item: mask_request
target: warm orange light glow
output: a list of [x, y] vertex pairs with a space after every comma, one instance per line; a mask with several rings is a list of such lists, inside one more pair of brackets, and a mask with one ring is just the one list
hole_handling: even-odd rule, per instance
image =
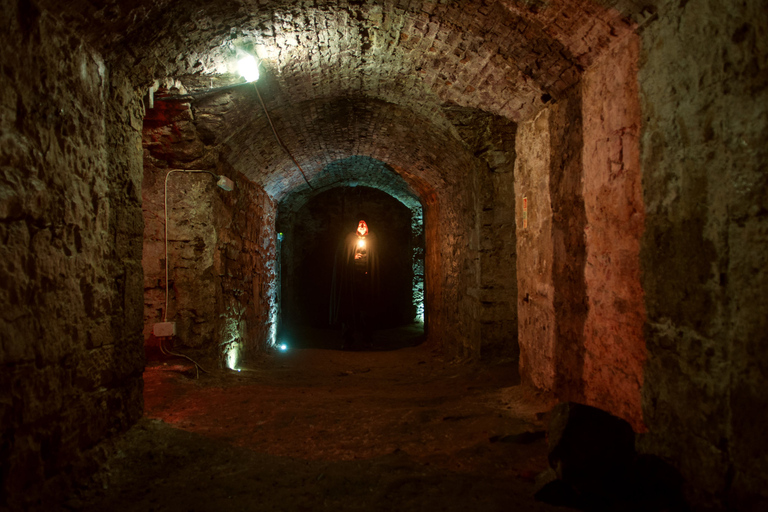
[[365, 240], [361, 238], [361, 240], [360, 238], [357, 244], [357, 247], [361, 249], [365, 248], [366, 244]]
[[357, 232], [359, 236], [366, 236], [368, 233], [368, 228], [367, 224], [364, 220], [360, 220], [358, 225]]

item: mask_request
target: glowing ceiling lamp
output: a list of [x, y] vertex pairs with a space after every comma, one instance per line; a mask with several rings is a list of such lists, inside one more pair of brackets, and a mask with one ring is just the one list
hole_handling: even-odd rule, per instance
[[259, 76], [259, 69], [257, 60], [251, 55], [247, 55], [242, 58], [238, 60], [238, 66], [239, 72], [247, 82], [254, 82], [258, 80]]

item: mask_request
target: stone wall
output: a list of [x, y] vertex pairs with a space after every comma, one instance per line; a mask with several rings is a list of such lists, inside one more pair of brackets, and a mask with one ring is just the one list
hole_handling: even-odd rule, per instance
[[488, 164], [476, 174], [478, 190], [477, 229], [479, 237], [480, 279], [477, 295], [480, 303], [479, 313], [480, 331], [480, 352], [483, 359], [506, 358], [518, 359], [519, 355], [517, 336], [517, 308], [516, 243], [514, 175], [516, 124], [495, 117], [490, 119], [482, 134], [483, 138], [475, 152]]
[[466, 258], [461, 276], [464, 283], [461, 290], [463, 306], [476, 323], [472, 328], [471, 354], [486, 359], [518, 357], [516, 292], [517, 288], [516, 265], [516, 232], [514, 222], [515, 197], [514, 189], [515, 141], [517, 125], [508, 119], [475, 109], [452, 104], [444, 106], [444, 111], [462, 144], [474, 158], [461, 179], [466, 180], [461, 184], [459, 196], [451, 197], [448, 204], [457, 203], [457, 198], [470, 203], [472, 210], [460, 209], [467, 252], [457, 253]]
[[235, 178], [235, 190], [219, 196], [221, 200], [214, 209], [215, 224], [218, 238], [215, 267], [221, 277], [217, 293], [217, 336], [224, 364], [231, 368], [241, 361], [245, 364], [256, 355], [274, 344], [276, 340], [277, 322], [277, 237], [275, 232], [276, 206], [263, 189], [239, 174]]
[[585, 403], [599, 407], [630, 422], [636, 431], [644, 430], [640, 401], [645, 351], [643, 328], [645, 309], [640, 281], [640, 243], [644, 222], [639, 154], [640, 109], [637, 85], [638, 37], [633, 35], [624, 39], [603, 55], [584, 75], [582, 82], [583, 140], [583, 193], [586, 217], [586, 260], [583, 271], [589, 308], [584, 322], [583, 395]]
[[[550, 110], [544, 110], [535, 119], [520, 124], [516, 138], [515, 186], [516, 206], [517, 242], [518, 335], [520, 350], [520, 372], [523, 382], [544, 390], [554, 391], [555, 381], [555, 348], [556, 338], [555, 327], [553, 265], [554, 252], [552, 234], [552, 206], [550, 196], [550, 130], [549, 126]], [[524, 209], [527, 205], [527, 227], [524, 223]]]
[[518, 163], [516, 167], [516, 196], [519, 204], [524, 196], [528, 201], [528, 229], [522, 227], [522, 207], [518, 205], [518, 275], [520, 319], [521, 371], [524, 379], [540, 388], [553, 391], [558, 398], [590, 404], [630, 421], [637, 430], [643, 429], [639, 400], [644, 356], [642, 291], [639, 280], [639, 239], [642, 228], [638, 152], [639, 113], [635, 77], [637, 42], [629, 39], [601, 58], [585, 75], [584, 80], [518, 132]]
[[[185, 346], [197, 348], [211, 344], [216, 332], [216, 301], [211, 299], [215, 298], [219, 289], [218, 276], [214, 266], [217, 242], [217, 234], [214, 221], [214, 202], [219, 201], [214, 178], [206, 173], [192, 173], [174, 172], [168, 178], [168, 227], [169, 299], [167, 320], [176, 322], [178, 338]], [[157, 345], [158, 341], [152, 334], [154, 323], [165, 321], [165, 268], [164, 217], [163, 212], [165, 176], [168, 170], [145, 164], [144, 194], [145, 238], [143, 255], [145, 300], [144, 325], [144, 337], [150, 345]]]
[[[177, 322], [175, 345], [202, 351], [206, 355], [219, 359], [221, 365], [229, 367], [273, 343], [276, 328], [275, 205], [263, 190], [219, 161], [217, 147], [204, 141], [205, 135], [197, 130], [198, 120], [190, 104], [178, 102], [156, 102], [145, 118], [143, 134], [144, 156], [144, 175], [143, 206], [145, 223], [143, 262], [145, 273], [144, 339], [149, 347], [159, 343], [152, 333], [153, 324], [165, 319], [164, 189], [166, 176], [171, 171], [193, 170], [206, 172], [172, 172], [168, 178], [168, 231], [169, 299], [167, 320]], [[215, 186], [219, 174], [231, 175], [235, 181], [235, 189], [229, 193]]]
[[3, 76], [0, 94], [0, 346], [0, 508], [45, 508], [45, 500], [56, 501], [72, 479], [84, 477], [104, 450], [98, 443], [127, 427], [141, 416], [143, 354], [141, 350], [141, 232], [141, 159], [140, 136], [142, 108], [132, 87], [66, 28], [28, 2], [0, 2]]
[[479, 241], [475, 215], [475, 201], [472, 177], [477, 168], [470, 170], [463, 184], [449, 183], [433, 196], [427, 196], [425, 203], [425, 261], [427, 300], [427, 323], [428, 341], [441, 348], [447, 355], [459, 359], [472, 359], [480, 357], [480, 325], [478, 321], [480, 304], [476, 293], [480, 277], [479, 257], [478, 253]]
[[584, 366], [587, 351], [584, 334], [584, 324], [587, 311], [584, 271], [586, 255], [585, 238], [586, 220], [583, 188], [585, 171], [582, 159], [583, 134], [582, 111], [582, 87], [578, 84], [566, 96], [549, 107], [550, 168], [549, 189], [552, 208], [552, 230], [555, 339], [555, 393], [562, 400], [584, 402], [585, 371]]
[[768, 170], [768, 78], [767, 11], [762, 0], [724, 3], [712, 0], [692, 0], [688, 2], [664, 2], [659, 11], [659, 18], [642, 32], [639, 78], [643, 125], [641, 136], [642, 192], [646, 210], [646, 228], [641, 247], [642, 282], [645, 292], [647, 357], [642, 394], [643, 413], [650, 432], [643, 441], [643, 448], [675, 462], [693, 490], [689, 498], [696, 504], [717, 503], [731, 510], [765, 510], [768, 505], [768, 463], [765, 427], [768, 422], [768, 313]]
[[[577, 86], [559, 101], [549, 105], [536, 118], [521, 125], [518, 133], [515, 184], [518, 237], [518, 290], [520, 361], [521, 376], [524, 381], [544, 390], [551, 391], [564, 400], [583, 400], [584, 320], [586, 313], [584, 275], [585, 246], [584, 241], [585, 217], [584, 213], [581, 153], [582, 139], [581, 108], [581, 89]], [[524, 198], [527, 205], [527, 228], [523, 223]]]

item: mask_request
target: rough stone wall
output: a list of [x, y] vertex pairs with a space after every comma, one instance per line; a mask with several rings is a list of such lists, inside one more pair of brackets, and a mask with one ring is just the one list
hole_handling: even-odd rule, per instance
[[768, 44], [768, 13], [762, 0], [723, 3], [712, 0], [692, 0], [688, 2], [667, 2], [659, 9], [659, 19], [643, 30], [639, 77], [643, 124], [641, 143], [646, 228], [641, 247], [642, 282], [645, 292], [647, 357], [642, 394], [643, 413], [650, 432], [642, 442], [643, 449], [672, 460], [693, 488], [690, 498], [696, 504], [717, 503], [731, 510], [765, 510], [768, 506], [768, 442], [764, 431], [768, 421], [768, 318], [768, 175]]
[[[144, 214], [145, 222], [143, 262], [145, 273], [144, 339], [148, 346], [158, 344], [152, 333], [152, 324], [163, 321], [165, 305], [164, 219], [163, 208], [165, 178], [168, 171], [188, 169], [209, 171], [201, 173], [172, 172], [168, 180], [169, 300], [167, 320], [177, 322], [177, 345], [200, 350], [219, 359], [222, 366], [232, 366], [272, 343], [276, 327], [275, 205], [263, 190], [218, 161], [218, 150], [198, 128], [199, 119], [188, 104], [157, 102], [155, 109], [149, 110], [144, 122]], [[216, 178], [207, 172], [234, 176], [235, 190], [227, 193], [216, 186]]]
[[[471, 177], [478, 169], [470, 167], [463, 183], [450, 183], [437, 192], [437, 226], [427, 225], [426, 242], [429, 261], [430, 243], [434, 244], [434, 250], [438, 253], [433, 256], [433, 274], [439, 281], [438, 287], [441, 298], [439, 342], [448, 355], [460, 359], [474, 359], [480, 357], [480, 325], [478, 321], [480, 304], [476, 292], [480, 278], [480, 269], [478, 253], [479, 243], [475, 212], [475, 191]], [[431, 325], [429, 334], [437, 334]]]
[[222, 201], [214, 207], [214, 216], [218, 238], [215, 259], [217, 272], [220, 276], [217, 292], [218, 345], [222, 351], [223, 363], [231, 368], [240, 362], [247, 364], [248, 360], [275, 343], [277, 327], [277, 276], [276, 261], [277, 237], [275, 232], [276, 206], [263, 189], [239, 174], [235, 177], [235, 191], [218, 195]]
[[467, 222], [468, 259], [464, 276], [468, 278], [464, 294], [477, 321], [475, 354], [483, 358], [517, 358], [519, 351], [517, 341], [517, 308], [515, 302], [517, 284], [515, 254], [516, 250], [514, 218], [514, 176], [516, 124], [507, 119], [474, 109], [453, 105], [444, 107], [444, 111], [464, 145], [475, 158], [472, 171], [466, 174], [472, 177], [471, 187], [463, 186], [465, 199], [473, 202], [473, 212], [462, 212]]
[[[515, 183], [518, 236], [518, 306], [521, 379], [537, 387], [554, 393], [563, 400], [584, 401], [584, 322], [586, 307], [584, 276], [585, 244], [584, 240], [585, 218], [582, 190], [582, 159], [581, 89], [578, 85], [557, 102], [550, 105], [518, 131]], [[523, 198], [527, 200], [528, 228], [523, 226]]]
[[440, 276], [441, 247], [439, 243], [441, 233], [439, 223], [440, 214], [439, 210], [440, 206], [436, 194], [432, 192], [423, 196], [424, 210], [424, 232], [425, 254], [424, 262], [425, 294], [426, 309], [425, 314], [425, 331], [428, 335], [427, 343], [436, 348], [444, 345], [439, 337], [445, 330], [444, 302]]
[[643, 430], [640, 396], [645, 358], [645, 342], [643, 332], [645, 309], [640, 281], [640, 239], [644, 226], [639, 150], [640, 114], [637, 78], [639, 38], [635, 35], [628, 37], [602, 56], [584, 75], [581, 86], [583, 93], [583, 194], [586, 211], [586, 263], [584, 270], [588, 310], [584, 326], [584, 345], [583, 366], [585, 403], [599, 407], [629, 421], [638, 432]]
[[[519, 124], [516, 139], [515, 181], [517, 238], [518, 335], [520, 351], [520, 373], [522, 381], [541, 389], [552, 391], [555, 385], [555, 324], [553, 266], [554, 251], [552, 233], [552, 207], [550, 199], [550, 153], [549, 110], [544, 110], [535, 119]], [[527, 228], [523, 223], [524, 197], [527, 202]]]
[[[169, 299], [167, 320], [176, 322], [178, 340], [188, 347], [210, 346], [216, 331], [216, 303], [214, 298], [218, 289], [217, 276], [214, 267], [214, 257], [216, 253], [217, 235], [214, 224], [214, 202], [219, 200], [212, 175], [175, 172], [168, 177], [168, 229]], [[143, 255], [145, 300], [144, 323], [144, 337], [147, 343], [154, 346], [158, 343], [152, 333], [154, 323], [163, 322], [165, 315], [165, 260], [163, 194], [165, 177], [168, 170], [145, 164], [144, 196], [145, 238]]]
[[0, 359], [0, 508], [45, 507], [46, 498], [54, 502], [72, 478], [82, 478], [102, 451], [99, 442], [126, 428], [141, 416], [143, 354], [141, 350], [141, 248], [137, 240], [143, 228], [140, 211], [141, 171], [140, 126], [142, 110], [133, 89], [121, 77], [112, 75], [107, 64], [63, 26], [29, 2], [0, 1], [0, 43], [3, 49], [0, 99]]
[[[517, 358], [519, 354], [517, 338], [517, 317], [516, 234], [514, 220], [515, 199], [513, 163], [511, 161], [508, 169], [497, 171], [489, 169], [482, 169], [478, 175], [480, 191], [478, 219], [480, 225], [478, 229], [480, 241], [479, 251], [481, 272], [478, 294], [480, 305], [480, 350], [482, 358]], [[514, 132], [508, 140], [514, 145]]]
[[218, 240], [214, 210], [224, 192], [215, 187], [215, 178], [207, 173], [172, 172], [168, 177], [168, 213], [169, 305], [165, 313], [165, 242], [164, 188], [166, 176], [170, 170], [187, 168], [216, 171], [210, 160], [201, 162], [206, 152], [205, 146], [197, 135], [192, 112], [187, 104], [177, 105], [158, 102], [156, 108], [147, 111], [143, 130], [144, 164], [143, 208], [145, 225], [143, 252], [145, 302], [144, 313], [144, 338], [149, 345], [156, 345], [157, 341], [152, 334], [153, 324], [167, 320], [177, 322], [177, 341], [188, 347], [211, 347], [216, 337], [217, 292], [220, 288], [214, 260]]
[[554, 290], [555, 368], [556, 377], [555, 392], [559, 399], [584, 402], [585, 360], [587, 350], [584, 337], [584, 323], [587, 312], [586, 290], [584, 272], [586, 256], [585, 237], [586, 222], [583, 189], [585, 179], [582, 158], [583, 134], [581, 85], [570, 90], [566, 96], [549, 107], [550, 169], [549, 190], [552, 207], [552, 241], [553, 251], [552, 274]]
[[[535, 121], [527, 124], [525, 136], [538, 142], [527, 141], [517, 146], [526, 156], [516, 179], [524, 180], [517, 194], [518, 203], [531, 182], [539, 182], [539, 193], [529, 195], [529, 233], [521, 229], [532, 254], [542, 251], [549, 257], [549, 268], [537, 267], [533, 257], [522, 258], [518, 270], [520, 287], [543, 290], [537, 295], [520, 289], [521, 345], [525, 345], [526, 360], [521, 362], [522, 375], [539, 387], [553, 391], [561, 399], [591, 404], [630, 421], [636, 430], [643, 430], [640, 400], [644, 354], [643, 324], [644, 312], [639, 276], [639, 238], [643, 229], [638, 152], [639, 112], [636, 80], [637, 40], [629, 38], [606, 54], [585, 73], [584, 80], [541, 114], [538, 127]], [[551, 224], [542, 226], [539, 222], [541, 193], [551, 211]], [[523, 215], [518, 208], [518, 229]], [[540, 298], [533, 308], [531, 297]]]
[[515, 143], [516, 125], [500, 118], [489, 118], [483, 130], [477, 133], [483, 137], [475, 144], [475, 152], [488, 166], [482, 166], [476, 176], [478, 189], [476, 219], [479, 247], [480, 280], [476, 292], [479, 301], [480, 343], [481, 358], [519, 358], [519, 349], [517, 339], [517, 298], [515, 206], [514, 177]]

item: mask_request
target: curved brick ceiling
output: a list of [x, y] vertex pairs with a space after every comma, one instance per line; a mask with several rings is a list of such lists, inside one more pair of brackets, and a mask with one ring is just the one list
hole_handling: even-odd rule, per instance
[[[258, 82], [283, 138], [311, 177], [335, 160], [357, 155], [376, 158], [395, 168], [407, 169], [434, 187], [454, 169], [464, 170], [461, 143], [443, 109], [459, 107], [487, 112], [516, 121], [525, 119], [578, 81], [581, 73], [597, 55], [649, 14], [653, 0], [537, 0], [393, 1], [167, 0], [42, 0], [46, 7], [87, 38], [117, 67], [123, 66], [140, 83], [149, 84], [156, 78], [174, 77], [186, 92], [243, 81], [234, 72], [235, 48], [256, 52], [262, 57], [263, 78]], [[234, 167], [265, 187], [274, 198], [303, 183], [303, 178], [275, 145], [254, 96], [235, 91], [222, 100], [211, 100], [205, 104], [216, 143], [224, 143]]]
[[[453, 180], [457, 173], [473, 167], [471, 156], [445, 129], [436, 129], [429, 119], [417, 116], [413, 111], [378, 100], [345, 97], [280, 106], [270, 109], [272, 118], [278, 132], [302, 166], [311, 183], [320, 182], [315, 187], [323, 187], [323, 171], [334, 164], [356, 156], [370, 157], [393, 167], [418, 195], [426, 190], [442, 188]], [[262, 112], [250, 88], [234, 92], [232, 100], [225, 101], [220, 97], [199, 104], [195, 111], [197, 125], [221, 145], [228, 161], [251, 180], [264, 187], [271, 196], [279, 201], [289, 190], [306, 188], [306, 182], [289, 158], [275, 142], [269, 124], [263, 115], [254, 115], [253, 111]]]
[[324, 191], [341, 186], [358, 186], [374, 188], [385, 192], [412, 210], [420, 208], [419, 200], [409, 184], [403, 178], [387, 165], [381, 161], [368, 157], [354, 156], [333, 162], [316, 175], [312, 182], [313, 190], [306, 187], [298, 187], [280, 203], [280, 208], [286, 211], [297, 211], [313, 197]]

